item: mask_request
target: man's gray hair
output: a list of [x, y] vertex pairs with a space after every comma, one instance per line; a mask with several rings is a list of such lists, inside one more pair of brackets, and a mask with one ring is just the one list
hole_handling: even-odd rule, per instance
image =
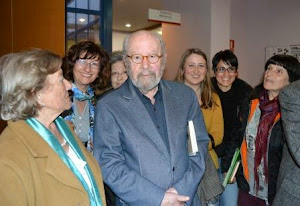
[[[158, 34], [158, 33], [150, 31], [142, 30], [137, 32], [144, 32], [148, 33], [152, 36], [157, 40], [159, 41], [161, 49], [161, 55], [165, 55], [166, 51], [165, 45], [161, 35]], [[130, 34], [126, 36], [124, 41], [123, 44], [123, 49], [125, 53], [126, 56], [128, 53], [128, 44], [132, 36], [136, 34], [136, 32], [131, 34]]]

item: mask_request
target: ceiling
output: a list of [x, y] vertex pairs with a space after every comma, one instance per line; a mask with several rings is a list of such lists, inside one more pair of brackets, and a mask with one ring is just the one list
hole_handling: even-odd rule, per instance
[[[112, 0], [113, 4], [113, 21], [112, 25], [113, 31], [126, 32], [132, 32], [143, 29], [155, 29], [161, 26], [161, 24], [157, 22], [149, 21], [148, 20], [148, 10], [149, 8], [154, 9], [161, 10], [162, 6], [161, 4], [162, 0]], [[128, 28], [124, 26], [129, 22], [132, 26]]]

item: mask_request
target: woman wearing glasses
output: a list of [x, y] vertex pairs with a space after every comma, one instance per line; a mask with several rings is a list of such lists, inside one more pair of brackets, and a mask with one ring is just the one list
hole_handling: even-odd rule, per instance
[[124, 53], [121, 51], [116, 51], [112, 53], [110, 57], [110, 61], [111, 83], [113, 89], [117, 89], [119, 87], [126, 81], [128, 77], [126, 68], [125, 67], [123, 60]]
[[[213, 57], [212, 64], [215, 77], [212, 78], [212, 83], [216, 91], [220, 98], [222, 106], [224, 122], [224, 133], [223, 142], [219, 145], [216, 146], [215, 150], [220, 160], [221, 174], [225, 173], [224, 168], [222, 161], [228, 154], [227, 149], [231, 139], [231, 132], [234, 126], [234, 122], [236, 121], [240, 107], [244, 99], [249, 96], [252, 89], [246, 82], [238, 78], [238, 60], [234, 53], [229, 50], [225, 50], [219, 52]], [[237, 183], [228, 184], [220, 198], [220, 204], [223, 206], [233, 206], [237, 205], [238, 190]], [[222, 181], [222, 175], [221, 176]]]
[[102, 47], [90, 41], [84, 41], [74, 45], [68, 50], [67, 54], [64, 58], [62, 68], [66, 79], [72, 82], [72, 89], [73, 95], [71, 96], [72, 106], [70, 110], [64, 112], [62, 115], [64, 119], [69, 121], [74, 125], [75, 132], [86, 147], [88, 151], [92, 152], [93, 148], [92, 144], [93, 140], [93, 133], [94, 111], [96, 100], [94, 93], [95, 90], [105, 88], [108, 83], [104, 81], [103, 74], [103, 70], [108, 67], [109, 59], [108, 55]]
[[108, 82], [108, 86], [105, 90], [105, 93], [99, 94], [101, 95], [97, 97], [100, 98], [101, 98], [108, 93], [112, 91], [112, 89], [116, 89], [120, 87], [128, 78], [127, 71], [123, 60], [124, 56], [124, 52], [122, 51], [115, 51], [110, 54], [109, 64], [110, 66], [106, 68], [103, 72], [106, 75], [102, 77], [107, 79], [104, 81]]
[[[210, 140], [208, 147], [208, 151], [210, 155], [211, 159], [206, 159], [206, 170], [200, 184], [200, 188], [205, 185], [206, 188], [200, 189], [200, 194], [201, 200], [203, 205], [218, 205], [218, 198], [219, 194], [223, 191], [221, 187], [218, 188], [218, 182], [220, 184], [216, 169], [219, 169], [218, 157], [214, 149], [214, 148], [222, 143], [224, 126], [223, 121], [223, 117], [221, 104], [220, 100], [218, 96], [214, 91], [211, 82], [210, 78], [210, 74], [206, 54], [197, 48], [190, 48], [185, 51], [182, 55], [178, 73], [177, 76], [177, 81], [183, 83], [193, 89], [198, 97], [198, 101], [202, 111], [206, 127]], [[212, 159], [213, 160], [212, 169], [208, 171], [208, 165]], [[212, 174], [215, 174], [216, 182], [213, 178]], [[204, 181], [209, 183], [206, 185]], [[211, 196], [207, 194], [214, 194]]]

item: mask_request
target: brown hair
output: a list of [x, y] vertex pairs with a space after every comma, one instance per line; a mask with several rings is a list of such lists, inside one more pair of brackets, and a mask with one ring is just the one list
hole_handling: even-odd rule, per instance
[[62, 66], [64, 77], [68, 80], [72, 82], [74, 82], [73, 68], [77, 60], [81, 58], [80, 55], [84, 53], [85, 53], [84, 59], [90, 59], [97, 58], [98, 56], [100, 63], [100, 68], [98, 77], [90, 85], [94, 90], [106, 88], [109, 83], [108, 81], [107, 83], [107, 75], [109, 75], [105, 72], [107, 67], [109, 67], [109, 57], [106, 51], [99, 45], [91, 41], [84, 41], [78, 43], [74, 45], [68, 50], [67, 55], [63, 58], [63, 62]]
[[184, 83], [184, 67], [186, 60], [190, 55], [195, 54], [196, 54], [203, 57], [206, 62], [207, 72], [207, 73], [204, 79], [200, 84], [201, 96], [202, 103], [201, 107], [206, 108], [204, 109], [211, 108], [212, 108], [214, 103], [216, 106], [216, 103], [213, 98], [212, 94], [214, 93], [214, 89], [210, 78], [210, 71], [208, 68], [208, 64], [207, 57], [205, 53], [200, 50], [202, 49], [194, 48], [189, 48], [183, 53], [181, 57], [180, 64], [176, 79], [179, 82]]

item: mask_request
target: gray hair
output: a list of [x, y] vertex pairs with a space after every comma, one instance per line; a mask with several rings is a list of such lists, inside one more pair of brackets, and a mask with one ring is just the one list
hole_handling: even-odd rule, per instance
[[157, 34], [159, 33], [144, 30], [138, 31], [130, 34], [125, 37], [123, 44], [123, 49], [125, 53], [126, 56], [128, 53], [128, 44], [132, 36], [136, 34], [136, 33], [140, 33], [142, 32], [150, 34], [152, 36], [160, 43], [162, 55], [165, 55], [166, 54], [166, 50], [164, 42], [161, 35]]
[[14, 120], [25, 119], [36, 116], [41, 106], [37, 101], [36, 92], [40, 91], [45, 85], [45, 81], [48, 75], [54, 73], [60, 69], [61, 65], [61, 57], [49, 51], [38, 49], [33, 50], [8, 54], [0, 58], [0, 81], [1, 99], [0, 103], [1, 109], [0, 113], [3, 120]]
[[124, 56], [124, 54], [125, 56], [124, 51], [115, 51], [111, 53], [110, 58], [110, 63], [109, 61], [110, 65], [111, 65], [117, 62], [122, 61], [123, 61]]

